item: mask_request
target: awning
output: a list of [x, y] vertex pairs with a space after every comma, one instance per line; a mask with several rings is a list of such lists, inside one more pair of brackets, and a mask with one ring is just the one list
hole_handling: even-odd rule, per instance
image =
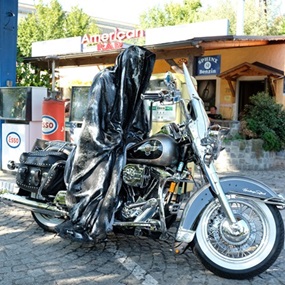
[[[226, 36], [204, 37], [198, 38], [198, 37], [186, 40], [152, 45], [144, 47], [155, 53], [157, 59], [166, 59], [164, 60], [193, 56], [201, 56], [206, 50], [216, 50], [234, 48], [271, 45], [280, 44], [285, 44], [285, 36], [238, 36], [228, 35]], [[95, 52], [88, 52], [72, 54], [57, 55], [57, 66], [77, 66], [114, 64], [117, 56], [123, 50], [119, 49], [120, 50], [115, 50]], [[24, 59], [24, 62], [29, 62], [33, 65], [41, 69], [49, 69], [51, 66], [51, 59], [45, 56], [39, 56], [37, 57], [29, 57]]]
[[[68, 54], [46, 57], [48, 56], [44, 56], [30, 57], [24, 58], [24, 62], [29, 62], [34, 66], [41, 69], [50, 69], [52, 65], [52, 61], [56, 59], [56, 65], [61, 67], [72, 66], [105, 65], [114, 64], [118, 54], [122, 52], [123, 48], [118, 49], [103, 51], [85, 52], [73, 54]], [[174, 43], [171, 45], [145, 47], [156, 54], [156, 59], [163, 59], [165, 60], [193, 56], [200, 56], [204, 53], [202, 48], [184, 44], [185, 45], [179, 45]]]

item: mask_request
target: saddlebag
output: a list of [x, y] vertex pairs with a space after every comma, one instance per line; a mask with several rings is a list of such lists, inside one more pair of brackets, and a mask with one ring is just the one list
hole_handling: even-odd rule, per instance
[[66, 153], [58, 151], [48, 151], [38, 150], [40, 151], [25, 152], [21, 154], [18, 169], [16, 176], [16, 182], [19, 187], [20, 188], [27, 191], [40, 194], [44, 196], [50, 195], [54, 195], [60, 190], [64, 190], [66, 189], [64, 181], [64, 169], [66, 160], [68, 156]]

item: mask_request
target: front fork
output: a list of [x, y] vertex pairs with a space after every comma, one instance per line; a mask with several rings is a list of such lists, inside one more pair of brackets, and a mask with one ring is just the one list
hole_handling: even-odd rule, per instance
[[223, 209], [227, 219], [227, 222], [223, 223], [223, 231], [234, 237], [239, 237], [237, 236], [243, 235], [249, 232], [249, 229], [247, 224], [242, 220], [237, 221], [223, 189], [221, 186], [220, 180], [217, 174], [215, 167], [211, 162], [209, 166], [205, 165], [205, 170], [209, 180], [211, 187], [217, 196], [217, 197], [222, 208]]
[[228, 202], [228, 200], [221, 186], [220, 181], [213, 163], [209, 163], [211, 164], [209, 166], [205, 165], [204, 170], [211, 186], [211, 187], [217, 196], [218, 199], [231, 225], [232, 224], [236, 224], [236, 219], [230, 206]]

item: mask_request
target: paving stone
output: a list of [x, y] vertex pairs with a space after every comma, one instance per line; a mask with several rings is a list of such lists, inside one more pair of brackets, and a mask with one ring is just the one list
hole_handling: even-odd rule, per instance
[[[218, 277], [206, 270], [196, 257], [189, 251], [182, 255], [174, 256], [171, 242], [150, 239], [143, 237], [136, 237], [121, 235], [110, 235], [109, 240], [106, 244], [95, 245], [75, 243], [60, 238], [54, 234], [43, 232], [34, 221], [29, 211], [21, 210], [6, 206], [0, 201], [0, 285], [31, 285], [67, 285], [71, 284], [90, 285], [96, 284], [103, 285], [155, 285], [159, 284], [186, 285], [226, 285], [230, 284], [241, 285], [258, 285], [262, 284], [285, 285], [285, 253], [284, 249], [276, 262], [265, 272], [254, 278], [247, 280], [229, 280]], [[220, 176], [231, 175], [244, 175], [261, 181], [265, 183], [278, 193], [285, 194], [285, 168], [263, 171], [242, 171], [220, 172]], [[11, 179], [11, 177], [5, 177], [0, 173], [0, 179]], [[285, 222], [285, 210], [281, 212]]]

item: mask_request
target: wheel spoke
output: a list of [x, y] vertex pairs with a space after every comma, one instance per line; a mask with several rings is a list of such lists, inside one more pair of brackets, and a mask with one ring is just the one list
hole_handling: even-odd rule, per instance
[[203, 223], [207, 223], [207, 228], [204, 237], [207, 247], [213, 254], [221, 257], [229, 262], [235, 262], [239, 259], [242, 260], [251, 258], [256, 254], [261, 254], [260, 252], [268, 238], [269, 232], [268, 223], [264, 214], [260, 209], [255, 207], [251, 202], [240, 199], [237, 200], [229, 199], [229, 203], [237, 220], [243, 222], [247, 229], [243, 234], [233, 228], [232, 232], [228, 230], [229, 226], [226, 217], [222, 212], [220, 205], [217, 203], [213, 203], [211, 209], [204, 218]]
[[235, 258], [239, 257], [239, 258], [247, 256], [256, 250], [260, 244], [263, 234], [258, 238], [256, 227], [257, 223], [259, 228], [259, 233], [263, 233], [262, 229], [264, 226], [259, 216], [253, 208], [248, 205], [243, 204], [239, 202], [232, 202], [230, 204], [234, 214], [237, 220], [244, 220], [248, 226], [250, 230], [250, 236], [244, 236], [241, 240], [235, 241], [233, 236], [233, 239], [228, 239], [226, 235], [225, 236], [221, 230], [223, 221], [225, 221], [225, 216], [221, 214], [217, 215], [219, 208], [212, 212], [208, 226], [209, 243], [221, 254], [226, 257]]
[[202, 215], [197, 228], [194, 246], [194, 251], [200, 258], [203, 264], [211, 271], [223, 277], [241, 279], [252, 277], [266, 270], [276, 259], [283, 247], [284, 239], [284, 225], [279, 210], [273, 206], [267, 205], [261, 201], [257, 201], [231, 196], [228, 201], [237, 222], [236, 224], [231, 224], [223, 213], [220, 204], [216, 201], [211, 202], [205, 209]]

